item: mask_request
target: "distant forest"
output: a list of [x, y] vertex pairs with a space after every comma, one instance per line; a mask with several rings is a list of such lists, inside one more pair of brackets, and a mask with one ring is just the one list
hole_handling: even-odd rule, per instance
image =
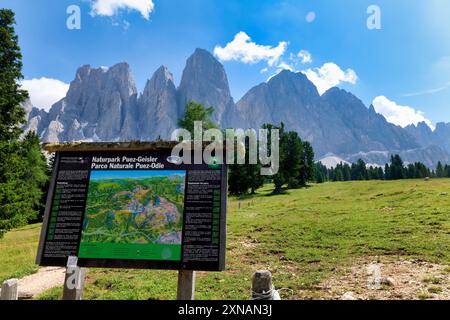
[[418, 162], [405, 165], [403, 161], [399, 155], [392, 155], [391, 158], [390, 164], [386, 164], [384, 168], [380, 167], [369, 166], [361, 159], [357, 161], [357, 163], [351, 165], [342, 163], [333, 168], [329, 169], [319, 162], [315, 166], [315, 182], [320, 183], [329, 181], [333, 182], [346, 181], [379, 180], [392, 180], [413, 179], [436, 178], [450, 178], [450, 165], [444, 165], [440, 162], [439, 162], [435, 171], [428, 168], [422, 163]]

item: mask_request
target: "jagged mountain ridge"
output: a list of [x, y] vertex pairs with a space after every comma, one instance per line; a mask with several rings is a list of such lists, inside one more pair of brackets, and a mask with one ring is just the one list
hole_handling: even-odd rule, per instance
[[435, 146], [439, 146], [445, 150], [450, 153], [450, 123], [438, 123], [434, 131], [424, 122], [420, 122], [417, 126], [411, 125], [405, 128], [408, 133], [415, 137], [415, 138], [421, 146], [426, 147], [434, 145]]
[[[26, 107], [29, 118], [26, 130], [35, 130], [44, 142], [67, 141], [108, 141], [169, 139], [172, 131], [176, 129], [177, 120], [182, 116], [186, 102], [192, 100], [215, 108], [213, 119], [224, 128], [258, 128], [265, 123], [277, 124], [284, 122], [288, 130], [296, 130], [302, 138], [313, 144], [318, 159], [330, 153], [350, 161], [358, 155], [369, 163], [388, 160], [390, 153], [403, 153], [414, 161], [422, 161], [432, 167], [439, 161], [450, 162], [448, 153], [442, 150], [442, 145], [434, 142], [425, 143], [426, 138], [420, 139], [411, 128], [403, 129], [387, 122], [383, 116], [376, 113], [373, 107], [368, 108], [353, 94], [337, 88], [332, 88], [321, 96], [312, 82], [303, 74], [285, 70], [266, 82], [254, 87], [238, 102], [234, 103], [224, 67], [207, 50], [197, 49], [187, 61], [179, 87], [175, 85], [172, 75], [166, 67], [160, 67], [148, 81], [143, 92], [139, 95], [128, 64], [121, 63], [109, 68], [93, 68], [87, 65], [78, 69], [66, 97], [54, 105], [48, 113], [28, 105]], [[450, 130], [441, 129], [441, 136], [450, 137]]]

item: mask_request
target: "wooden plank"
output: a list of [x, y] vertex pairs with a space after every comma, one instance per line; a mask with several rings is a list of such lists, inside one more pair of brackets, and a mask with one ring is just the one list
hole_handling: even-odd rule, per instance
[[[50, 153], [57, 152], [90, 152], [113, 151], [149, 151], [171, 149], [180, 144], [180, 142], [168, 141], [144, 142], [133, 141], [129, 142], [81, 142], [59, 143], [51, 143], [43, 144], [43, 149]], [[183, 142], [186, 149], [193, 149], [192, 142]], [[204, 143], [202, 144], [205, 146], [208, 144]]]
[[178, 279], [177, 300], [186, 301], [191, 301], [195, 300], [195, 271], [179, 271]]

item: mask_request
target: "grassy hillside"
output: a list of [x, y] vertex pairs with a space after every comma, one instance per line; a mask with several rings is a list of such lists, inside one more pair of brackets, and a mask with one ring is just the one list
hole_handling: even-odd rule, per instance
[[[301, 190], [294, 190], [285, 195], [271, 197], [269, 188], [263, 189], [257, 196], [244, 200], [230, 199], [229, 207], [228, 232], [227, 271], [223, 273], [199, 273], [197, 283], [197, 299], [248, 299], [252, 273], [259, 269], [269, 269], [274, 273], [275, 286], [289, 289], [282, 292], [284, 298], [292, 299], [302, 297], [314, 297], [321, 297], [319, 283], [331, 276], [336, 276], [356, 260], [377, 256], [389, 256], [394, 259], [418, 259], [450, 266], [450, 180], [435, 180], [428, 182], [415, 180], [413, 181], [328, 183]], [[176, 290], [176, 273], [163, 271], [138, 271], [90, 270], [86, 292], [87, 299], [174, 299]], [[61, 290], [57, 289], [47, 293], [43, 298], [59, 298]]]
[[[197, 299], [248, 299], [252, 273], [260, 268], [273, 271], [275, 284], [279, 288], [289, 288], [281, 293], [285, 299], [321, 297], [322, 293], [319, 284], [326, 279], [338, 276], [356, 261], [376, 256], [384, 256], [393, 259], [417, 259], [450, 266], [450, 179], [426, 182], [421, 180], [385, 182], [370, 181], [366, 182], [331, 183], [313, 186], [307, 189], [293, 190], [286, 195], [270, 196], [270, 188], [262, 189], [257, 196], [243, 200], [233, 198], [229, 201], [227, 271], [223, 273], [199, 273], [197, 281]], [[176, 272], [167, 271], [111, 270], [98, 270], [90, 269], [86, 293], [86, 299], [174, 299], [176, 291]], [[33, 264], [39, 231], [37, 225], [9, 233], [0, 242], [0, 280], [35, 270]], [[45, 294], [42, 298], [59, 298], [62, 290], [58, 288]]]
[[14, 278], [18, 278], [35, 272], [39, 269], [34, 263], [36, 256], [41, 226], [40, 224], [36, 224], [12, 231], [6, 234], [3, 239], [0, 239], [0, 283], [7, 279]]

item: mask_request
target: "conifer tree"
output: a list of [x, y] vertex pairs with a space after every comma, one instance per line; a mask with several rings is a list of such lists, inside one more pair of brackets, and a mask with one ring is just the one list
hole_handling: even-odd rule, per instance
[[15, 20], [14, 13], [7, 9], [0, 9], [0, 238], [5, 231], [21, 226], [35, 219], [43, 208], [44, 190], [48, 180], [48, 173], [47, 162], [41, 151], [38, 137], [33, 133], [28, 133], [25, 137], [21, 137], [23, 131], [21, 127], [25, 121], [25, 111], [22, 105], [28, 97], [28, 93], [20, 89], [19, 83], [22, 78], [22, 57], [18, 43], [18, 38], [14, 29]]

